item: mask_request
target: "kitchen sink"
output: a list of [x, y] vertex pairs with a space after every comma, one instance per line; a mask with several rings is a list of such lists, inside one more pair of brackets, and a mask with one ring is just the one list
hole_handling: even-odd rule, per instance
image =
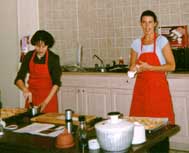
[[103, 72], [101, 73], [106, 72], [113, 72], [122, 73], [126, 73], [128, 70], [128, 65], [117, 65], [109, 67], [82, 67], [75, 65], [63, 65], [62, 67], [62, 71], [65, 72]]
[[65, 65], [61, 66], [62, 71], [65, 72], [85, 72], [86, 70], [82, 67], [75, 65]]
[[66, 65], [62, 66], [62, 71], [65, 72], [106, 72], [106, 69], [105, 68], [97, 67], [98, 68], [94, 67], [86, 67], [72, 66], [71, 66]]

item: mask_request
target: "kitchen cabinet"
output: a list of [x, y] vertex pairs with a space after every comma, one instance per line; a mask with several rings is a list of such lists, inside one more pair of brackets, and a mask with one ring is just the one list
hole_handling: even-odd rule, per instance
[[[68, 108], [74, 110], [76, 112], [80, 113], [83, 111], [79, 111], [78, 97], [79, 93], [77, 89], [74, 87], [70, 87], [64, 86], [66, 87], [62, 87], [59, 94], [59, 99], [60, 97], [59, 103], [60, 101], [59, 106], [59, 112], [60, 112], [64, 113], [66, 108], [67, 110]], [[81, 104], [80, 105], [81, 107]]]
[[112, 89], [111, 92], [111, 97], [112, 111], [118, 111], [128, 116], [129, 114], [130, 108], [132, 97], [132, 91], [130, 90], [116, 89]]
[[170, 138], [170, 142], [171, 148], [176, 149], [185, 150], [189, 151], [189, 87], [189, 79], [185, 78], [171, 78], [170, 77], [169, 82], [172, 98], [175, 115], [175, 121], [181, 128], [180, 132], [176, 135]]
[[[106, 117], [107, 113], [111, 110], [110, 99], [110, 93], [109, 89], [104, 88], [104, 83], [105, 85], [107, 80], [105, 77], [105, 82], [101, 84], [100, 83], [102, 80], [98, 80], [101, 78], [97, 77], [91, 77], [89, 78], [85, 76], [76, 77], [70, 76], [70, 77], [66, 75], [62, 77], [63, 86], [61, 87], [59, 97], [59, 112], [64, 112], [67, 108], [74, 110], [74, 112], [81, 114], [89, 114], [99, 116]], [[98, 81], [99, 81], [99, 85], [98, 86]]]
[[128, 116], [129, 114], [132, 97], [134, 84], [135, 83], [135, 79], [130, 79], [125, 76], [126, 77], [111, 77], [111, 99], [112, 111], [118, 111]]
[[84, 114], [92, 114], [98, 116], [106, 117], [108, 112], [111, 110], [110, 99], [110, 93], [108, 89], [94, 88], [86, 88], [82, 90], [83, 94], [83, 102]]
[[[136, 79], [128, 79], [127, 74], [117, 73], [95, 73], [87, 74], [79, 73], [73, 74], [69, 73], [62, 76], [62, 81], [63, 85], [61, 89], [60, 95], [61, 99], [59, 104], [63, 112], [65, 108], [70, 108], [77, 111], [75, 112], [86, 114], [93, 114], [98, 116], [107, 117], [106, 114], [111, 111], [119, 111], [125, 115], [129, 115], [129, 113], [135, 80]], [[170, 148], [175, 149], [185, 150], [189, 151], [189, 87], [189, 74], [182, 75], [180, 74], [168, 74], [168, 80], [172, 97], [176, 123], [181, 127], [181, 130], [174, 136], [170, 138]]]

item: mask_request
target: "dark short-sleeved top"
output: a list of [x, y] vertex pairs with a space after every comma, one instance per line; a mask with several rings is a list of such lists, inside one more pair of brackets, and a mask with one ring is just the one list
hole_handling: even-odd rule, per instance
[[[58, 85], [60, 88], [61, 84], [61, 76], [62, 72], [61, 69], [59, 56], [52, 52], [53, 51], [48, 50], [48, 67], [52, 82], [53, 85]], [[27, 73], [30, 73], [29, 67], [29, 63], [34, 52], [35, 51], [29, 51], [25, 56], [22, 63], [20, 68], [18, 72], [14, 83], [16, 83], [17, 80], [23, 80], [24, 83], [26, 78]], [[39, 59], [36, 54], [34, 58], [34, 63], [39, 64], [45, 64], [46, 55]]]

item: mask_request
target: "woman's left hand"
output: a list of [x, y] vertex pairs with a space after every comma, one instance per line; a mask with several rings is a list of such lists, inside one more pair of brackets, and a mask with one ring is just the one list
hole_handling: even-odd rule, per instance
[[40, 112], [44, 112], [43, 111], [47, 105], [47, 103], [46, 102], [42, 102], [39, 106], [40, 108]]
[[148, 64], [147, 62], [139, 61], [139, 65], [137, 69], [138, 72], [149, 71], [151, 71], [152, 65]]

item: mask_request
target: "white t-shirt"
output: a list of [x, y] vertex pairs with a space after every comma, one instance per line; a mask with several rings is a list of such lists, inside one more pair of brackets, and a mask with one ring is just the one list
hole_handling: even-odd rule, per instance
[[[161, 65], [165, 64], [166, 62], [162, 52], [162, 49], [168, 42], [167, 38], [165, 36], [159, 35], [156, 40], [156, 54], [159, 60]], [[136, 53], [137, 51], [138, 57], [139, 57], [141, 53], [141, 38], [137, 38], [139, 39], [135, 39], [131, 45], [131, 47]], [[153, 52], [154, 44], [149, 44], [151, 45], [143, 45], [142, 52], [142, 53], [149, 52]]]

